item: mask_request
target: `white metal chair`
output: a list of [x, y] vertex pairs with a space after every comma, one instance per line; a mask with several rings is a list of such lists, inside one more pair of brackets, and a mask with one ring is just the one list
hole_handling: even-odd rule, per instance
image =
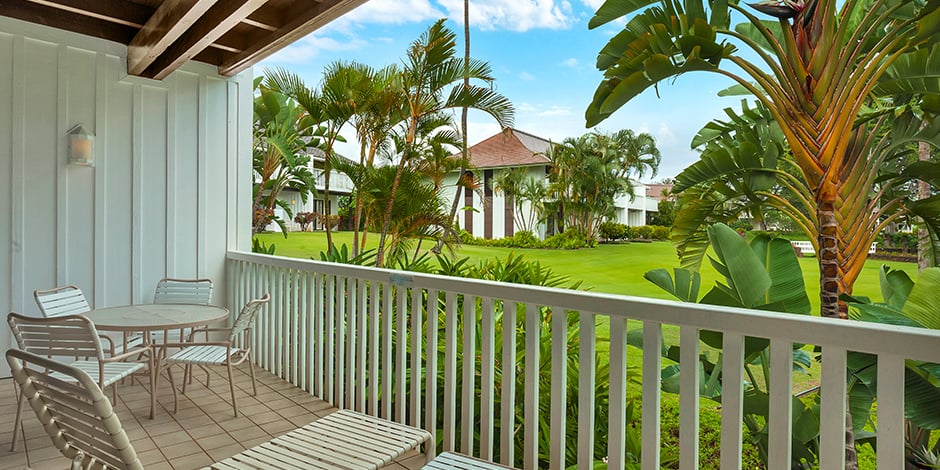
[[[44, 290], [35, 290], [33, 294], [39, 308], [44, 317], [49, 318], [69, 315], [84, 314], [91, 310], [89, 305], [81, 289], [73, 284]], [[108, 351], [110, 355], [119, 354], [128, 349], [140, 346], [142, 342], [142, 335], [124, 335], [122, 344], [118, 345], [107, 335], [101, 336], [102, 348]]]
[[[164, 278], [159, 281], [155, 289], [153, 304], [179, 304], [210, 305], [213, 287], [211, 279], [190, 279]], [[182, 342], [192, 332], [181, 329], [153, 333], [151, 337], [154, 343]]]
[[[146, 363], [135, 361], [125, 363], [125, 359], [133, 357], [139, 358], [147, 349], [141, 348], [128, 350], [121, 354], [105, 358], [101, 345], [101, 341], [92, 321], [83, 315], [64, 315], [47, 318], [30, 317], [11, 312], [8, 316], [8, 323], [17, 343], [19, 349], [48, 358], [58, 357], [71, 359], [70, 366], [82, 370], [97, 380], [98, 386], [102, 389], [112, 385], [113, 397], [117, 402], [116, 382], [146, 368]], [[16, 451], [17, 432], [21, 424], [23, 395], [19, 394], [11, 451]], [[71, 379], [54, 372], [53, 377], [61, 381], [67, 381]]]
[[143, 467], [108, 399], [94, 379], [84, 370], [25, 351], [11, 349], [6, 352], [6, 357], [12, 371], [14, 379], [21, 389], [20, 397], [25, 397], [57, 449], [66, 457], [72, 460], [71, 469], [118, 469], [137, 470]]
[[[232, 367], [248, 361], [252, 385], [252, 396], [257, 394], [253, 365], [250, 360], [250, 336], [253, 323], [260, 310], [270, 299], [270, 295], [266, 293], [263, 297], [249, 301], [242, 309], [230, 328], [206, 328], [194, 330], [190, 335], [189, 341], [185, 343], [167, 343], [163, 345], [161, 352], [172, 385], [172, 374], [170, 367], [175, 364], [184, 365], [184, 372], [182, 394], [186, 392], [187, 377], [192, 375], [192, 366], [196, 365], [204, 368], [210, 365], [226, 366], [234, 414], [237, 418], [238, 411], [232, 372]], [[209, 334], [215, 332], [223, 332], [228, 334], [227, 340], [209, 342]], [[167, 348], [178, 347], [182, 349], [166, 358]], [[194, 342], [195, 335], [203, 333], [206, 338], [204, 342]], [[174, 413], [177, 408], [176, 396], [174, 388]], [[209, 374], [207, 369], [206, 387], [209, 387]]]

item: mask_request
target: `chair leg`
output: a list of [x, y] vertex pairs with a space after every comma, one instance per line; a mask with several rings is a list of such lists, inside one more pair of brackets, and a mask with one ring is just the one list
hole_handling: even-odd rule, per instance
[[186, 380], [188, 374], [191, 378], [191, 368], [192, 366], [190, 364], [186, 364], [182, 366], [184, 370], [182, 384], [182, 394], [184, 395], [186, 394], [186, 390], [187, 382], [192, 382]]
[[256, 382], [255, 376], [253, 368], [253, 365], [250, 359], [250, 357], [246, 356], [246, 360], [247, 360], [249, 366], [250, 376], [252, 384], [252, 395], [255, 396], [257, 395]]
[[230, 362], [226, 363], [227, 368], [230, 390], [234, 414], [235, 417], [238, 417], [238, 412], [237, 403], [235, 398], [234, 381], [233, 382], [232, 366]]
[[15, 452], [17, 447], [17, 442], [19, 431], [22, 427], [22, 411], [25, 398], [22, 392], [17, 387], [17, 406], [14, 424], [13, 434], [10, 449], [11, 452]]
[[[169, 365], [167, 365], [166, 370], [167, 375], [170, 383], [172, 392], [173, 392], [174, 402], [173, 414], [176, 414], [178, 410], [178, 397], [172, 372], [172, 367]], [[185, 388], [185, 375], [184, 377], [183, 383]]]

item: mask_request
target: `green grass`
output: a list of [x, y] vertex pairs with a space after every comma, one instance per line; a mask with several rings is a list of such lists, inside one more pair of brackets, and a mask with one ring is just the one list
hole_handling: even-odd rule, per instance
[[[597, 292], [675, 300], [670, 295], [643, 278], [644, 272], [659, 268], [671, 269], [679, 265], [674, 247], [668, 242], [603, 244], [591, 249], [566, 250], [517, 249], [463, 245], [456, 252], [457, 257], [469, 257], [472, 263], [495, 257], [504, 258], [511, 253], [521, 254], [528, 260], [537, 260], [557, 273], [568, 276], [574, 281], [583, 281], [582, 288]], [[299, 258], [319, 258], [319, 253], [326, 250], [326, 238], [323, 232], [292, 232], [286, 240], [281, 234], [273, 233], [259, 234], [258, 238], [266, 244], [275, 243], [277, 247], [276, 255]], [[912, 278], [916, 277], [917, 269], [914, 263], [868, 260], [855, 286], [853, 294], [881, 299], [878, 270], [882, 264], [906, 271]], [[815, 311], [819, 302], [819, 284], [817, 259], [813, 257], [800, 258], [807, 290]], [[719, 275], [706, 260], [701, 269], [703, 294], [714, 285]], [[334, 236], [334, 244], [352, 246], [352, 232], [336, 232]], [[367, 244], [373, 248], [378, 241], [378, 235], [370, 234]]]

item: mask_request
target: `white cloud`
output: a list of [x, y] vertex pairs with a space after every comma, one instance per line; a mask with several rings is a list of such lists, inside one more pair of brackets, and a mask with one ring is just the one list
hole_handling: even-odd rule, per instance
[[678, 145], [677, 139], [673, 131], [667, 124], [662, 123], [659, 128], [654, 135], [658, 145], [663, 145], [674, 146]]
[[579, 62], [577, 58], [571, 58], [565, 59], [562, 63], [563, 65], [568, 67], [575, 68], [579, 65]]
[[341, 20], [363, 23], [369, 22], [373, 23], [402, 24], [438, 19], [447, 15], [433, 6], [429, 0], [371, 0], [356, 8], [341, 18]]
[[600, 8], [600, 6], [607, 0], [582, 0], [583, 3], [594, 11], [595, 11]]
[[[564, 29], [569, 27], [576, 19], [569, 1], [565, 0], [517, 0], [508, 2], [504, 0], [478, 0], [470, 3], [470, 24], [484, 30], [506, 30], [524, 32], [533, 29]], [[459, 24], [463, 24], [463, 0], [438, 0], [442, 7], [449, 13], [449, 17]]]
[[367, 43], [357, 37], [351, 36], [341, 40], [331, 37], [323, 36], [321, 32], [314, 32], [274, 54], [269, 58], [265, 60], [265, 63], [288, 63], [293, 64], [306, 62], [317, 57], [322, 53], [326, 53], [336, 51], [348, 51], [357, 50], [365, 46]]
[[570, 107], [553, 105], [548, 108], [537, 113], [536, 114], [537, 116], [542, 117], [548, 117], [571, 116], [571, 111]]
[[522, 72], [518, 74], [518, 78], [521, 80], [527, 81], [531, 81], [535, 80], [535, 77], [531, 74], [527, 72]]

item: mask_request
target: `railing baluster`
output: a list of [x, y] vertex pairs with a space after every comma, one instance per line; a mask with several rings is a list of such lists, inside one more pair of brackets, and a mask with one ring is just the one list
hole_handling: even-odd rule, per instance
[[501, 365], [502, 383], [500, 429], [500, 461], [506, 466], [514, 466], [515, 430], [516, 379], [516, 302], [503, 301], [503, 339]]
[[495, 366], [495, 331], [494, 302], [492, 298], [486, 297], [481, 300], [481, 382], [480, 386], [481, 390], [480, 420], [481, 424], [480, 435], [480, 458], [492, 461], [493, 456], [495, 400], [494, 396], [495, 392], [494, 372]]
[[382, 318], [383, 328], [383, 335], [384, 341], [382, 347], [382, 404], [383, 408], [382, 417], [390, 420], [392, 419], [393, 385], [393, 364], [392, 359], [393, 353], [392, 349], [393, 323], [392, 307], [393, 303], [393, 293], [391, 284], [387, 282], [382, 284], [383, 312]]
[[680, 402], [680, 428], [679, 432], [680, 450], [680, 470], [697, 470], [699, 453], [699, 389], [700, 383], [698, 371], [699, 367], [699, 328], [684, 325], [680, 329]]
[[[279, 371], [276, 354], [278, 343], [277, 339], [278, 331], [277, 325], [278, 311], [278, 300], [272, 303], [268, 318], [270, 330], [274, 332], [274, 336], [268, 339], [267, 346], [267, 358], [268, 370], [277, 375]], [[275, 292], [279, 292], [277, 282], [277, 267], [268, 267], [266, 281], [266, 290], [270, 290]]]
[[304, 372], [306, 377], [305, 386], [305, 390], [315, 395], [314, 380], [317, 367], [315, 349], [317, 345], [315, 334], [316, 308], [314, 304], [316, 273], [307, 273], [304, 279], [305, 283], [305, 309], [302, 311], [305, 322], [304, 349], [307, 359], [306, 358], [307, 367]]
[[579, 320], [579, 351], [578, 430], [578, 468], [589, 468], [593, 466], [594, 456], [594, 447], [595, 415], [594, 417], [596, 372], [595, 363], [596, 341], [596, 327], [594, 314], [581, 312]]
[[345, 396], [346, 358], [345, 342], [345, 337], [347, 313], [347, 297], [349, 281], [348, 277], [344, 276], [337, 276], [335, 287], [336, 287], [334, 308], [335, 320], [333, 333], [335, 337], [335, 390], [334, 395], [337, 408], [342, 409], [346, 407]]
[[334, 355], [336, 350], [334, 346], [334, 322], [336, 306], [335, 295], [335, 288], [338, 276], [332, 275], [328, 275], [326, 281], [324, 311], [324, 316], [325, 320], [324, 327], [324, 355], [325, 367], [323, 379], [324, 383], [324, 400], [335, 406], [334, 393], [335, 368]]
[[368, 314], [367, 301], [368, 298], [367, 293], [368, 285], [366, 281], [362, 278], [358, 279], [356, 319], [359, 325], [358, 329], [357, 346], [358, 344], [356, 375], [356, 410], [363, 413], [366, 413], [366, 393], [367, 353], [368, 336], [367, 323]]
[[[525, 366], [524, 397], [525, 403], [538, 403], [539, 395], [540, 351], [541, 333], [541, 309], [535, 304], [526, 304], [525, 309]], [[540, 431], [539, 420], [539, 410], [537, 406], [525, 406], [524, 411], [524, 469], [529, 470], [539, 468], [538, 455], [538, 436]]]
[[443, 430], [444, 430], [442, 447], [444, 451], [456, 451], [456, 405], [457, 343], [457, 295], [453, 292], [445, 292], [445, 348], [444, 365]]
[[430, 446], [430, 453], [432, 457], [436, 454], [437, 432], [438, 427], [437, 414], [437, 381], [439, 372], [438, 367], [438, 339], [439, 317], [438, 301], [439, 295], [438, 290], [427, 290], [427, 335], [426, 389], [426, 399], [424, 404], [426, 411], [426, 421], [424, 429], [431, 433], [432, 439]]
[[463, 313], [464, 342], [462, 355], [463, 375], [462, 391], [461, 436], [461, 452], [467, 455], [475, 455], [474, 451], [475, 391], [476, 326], [477, 322], [476, 311], [476, 296], [464, 296]]
[[555, 470], [560, 470], [568, 467], [565, 460], [566, 440], [567, 382], [567, 313], [565, 309], [552, 306], [551, 311], [552, 318], [551, 323], [551, 349], [552, 353], [551, 364], [551, 371], [550, 426], [549, 433], [550, 437], [549, 468]]
[[325, 279], [323, 274], [317, 274], [314, 278], [314, 292], [313, 313], [315, 321], [314, 330], [313, 345], [315, 349], [315, 395], [322, 399], [324, 398], [324, 383], [325, 367], [324, 360], [325, 348], [324, 341], [325, 303], [324, 299], [325, 291]]
[[[273, 341], [273, 355], [275, 363], [275, 374], [282, 379], [286, 379], [285, 366], [286, 361], [285, 352], [288, 342], [283, 340], [286, 336], [285, 318], [286, 306], [288, 296], [282, 295], [272, 303], [275, 311], [275, 337], [277, 340]], [[279, 268], [274, 268], [274, 292], [285, 292], [285, 271]]]
[[745, 339], [741, 334], [723, 333], [722, 371], [723, 375], [722, 392], [721, 450], [720, 455], [722, 469], [741, 470], [743, 406], [744, 376], [743, 378], [744, 343]]
[[369, 342], [369, 379], [368, 383], [369, 395], [369, 413], [374, 416], [379, 416], [379, 412], [378, 408], [380, 387], [379, 380], [380, 360], [381, 356], [379, 348], [379, 341], [381, 333], [380, 324], [380, 314], [381, 286], [378, 282], [374, 281], [370, 283], [369, 293], [370, 303]]
[[406, 423], [407, 419], [407, 384], [406, 380], [407, 370], [407, 305], [408, 289], [402, 285], [395, 288], [397, 303], [396, 313], [398, 318], [397, 328], [397, 353], [395, 361], [396, 369], [396, 385], [397, 393], [395, 399], [396, 407], [396, 420], [400, 423]]
[[792, 388], [792, 342], [778, 338], [772, 338], [770, 346], [770, 401], [768, 421], [768, 468], [788, 468], [791, 464], [791, 454]]
[[660, 399], [661, 375], [662, 327], [661, 323], [650, 321], [643, 321], [643, 354], [642, 377], [642, 458], [641, 465], [643, 470], [660, 470], [661, 403]]
[[346, 328], [346, 337], [345, 366], [344, 370], [345, 384], [344, 391], [346, 408], [355, 409], [355, 368], [357, 364], [356, 357], [356, 342], [358, 309], [358, 282], [353, 278], [346, 278], [346, 294], [343, 296], [346, 304], [344, 310], [343, 308]]
[[290, 308], [288, 313], [291, 323], [290, 345], [291, 349], [290, 362], [291, 378], [291, 382], [301, 388], [303, 388], [302, 377], [302, 368], [306, 366], [300, 354], [300, 348], [303, 343], [301, 336], [302, 330], [301, 324], [302, 298], [301, 286], [297, 279], [303, 274], [296, 270], [290, 270], [291, 286], [291, 296]]
[[625, 317], [612, 317], [609, 324], [610, 336], [609, 363], [609, 378], [610, 382], [608, 420], [608, 467], [620, 469], [625, 467], [625, 429], [627, 425], [626, 420], [626, 378], [627, 373], [626, 340], [627, 331]]
[[410, 404], [412, 409], [410, 425], [418, 427], [421, 427], [421, 396], [423, 383], [421, 374], [422, 366], [421, 355], [422, 357], [422, 345], [423, 337], [422, 333], [423, 315], [423, 304], [422, 300], [423, 294], [423, 289], [414, 286], [411, 290], [411, 396]]
[[822, 349], [822, 355], [820, 419], [820, 469], [825, 470], [841, 470], [845, 468], [845, 418], [847, 399], [846, 381], [847, 377], [846, 367], [847, 358], [845, 349], [824, 345]]
[[891, 354], [879, 354], [878, 359], [878, 366], [877, 379], [878, 384], [877, 399], [878, 406], [877, 413], [878, 422], [877, 455], [877, 468], [882, 469], [902, 468], [904, 464], [904, 440], [905, 434], [904, 415], [905, 362], [903, 357]]

